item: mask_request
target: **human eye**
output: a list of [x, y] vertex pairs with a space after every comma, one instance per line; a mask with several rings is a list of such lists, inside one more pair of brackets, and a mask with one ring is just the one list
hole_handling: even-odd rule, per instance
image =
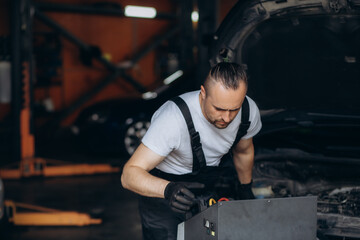
[[221, 108], [215, 107], [214, 107], [216, 111], [226, 111], [226, 110]]

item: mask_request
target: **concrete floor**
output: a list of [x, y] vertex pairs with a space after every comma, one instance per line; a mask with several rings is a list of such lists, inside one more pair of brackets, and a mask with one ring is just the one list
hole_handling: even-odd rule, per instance
[[[94, 218], [101, 218], [103, 222], [99, 225], [93, 225], [81, 227], [31, 227], [15, 226], [8, 223], [5, 218], [1, 221], [0, 240], [13, 240], [17, 239], [26, 240], [62, 240], [66, 239], [87, 240], [119, 239], [124, 240], [128, 239], [135, 240], [141, 240], [141, 226], [137, 206], [137, 196], [129, 191], [123, 189], [120, 182], [120, 173], [108, 174], [87, 176], [45, 178], [34, 178], [18, 180], [10, 180], [4, 181], [5, 189], [5, 198], [14, 201], [67, 211], [75, 211], [89, 214]], [[105, 162], [125, 162], [118, 159], [111, 159], [101, 158]]]

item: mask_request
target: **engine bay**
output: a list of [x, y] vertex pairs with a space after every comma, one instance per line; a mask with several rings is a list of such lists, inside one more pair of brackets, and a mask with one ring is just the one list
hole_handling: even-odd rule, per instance
[[359, 177], [356, 173], [357, 166], [352, 166], [339, 162], [332, 161], [324, 163], [324, 159], [319, 157], [318, 162], [314, 156], [308, 157], [298, 157], [282, 156], [279, 160], [270, 155], [266, 154], [266, 158], [262, 155], [256, 157], [254, 169], [253, 192], [257, 198], [280, 198], [304, 196], [317, 196], [318, 200], [317, 208], [318, 224], [318, 239], [322, 240], [331, 239], [360, 239], [360, 186]]

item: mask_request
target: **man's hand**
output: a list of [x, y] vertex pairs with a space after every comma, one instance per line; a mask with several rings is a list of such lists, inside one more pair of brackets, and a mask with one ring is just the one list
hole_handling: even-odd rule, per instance
[[252, 191], [252, 180], [250, 183], [246, 184], [239, 184], [239, 186], [237, 190], [237, 197], [236, 195], [237, 200], [242, 200], [255, 199], [255, 197]]
[[189, 212], [191, 208], [195, 203], [195, 195], [181, 183], [170, 182], [166, 187], [164, 192], [165, 200], [166, 198], [169, 202], [171, 208], [174, 212], [183, 213]]

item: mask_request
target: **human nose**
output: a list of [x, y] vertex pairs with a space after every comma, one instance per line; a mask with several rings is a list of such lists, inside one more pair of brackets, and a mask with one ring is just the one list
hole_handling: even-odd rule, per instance
[[223, 121], [227, 123], [230, 122], [230, 111], [224, 111], [222, 115], [222, 117]]

